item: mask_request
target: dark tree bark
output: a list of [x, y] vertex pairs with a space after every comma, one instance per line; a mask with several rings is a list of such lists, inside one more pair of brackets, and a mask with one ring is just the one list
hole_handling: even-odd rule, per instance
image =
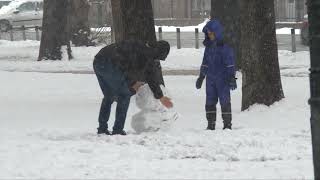
[[313, 153], [314, 175], [314, 179], [319, 180], [320, 178], [320, 63], [319, 58], [320, 60], [320, 20], [319, 22], [320, 16], [320, 0], [308, 0], [308, 10], [309, 26], [310, 48], [311, 65], [310, 82], [311, 97], [309, 101], [311, 108], [311, 121], [312, 143]]
[[113, 26], [115, 34], [115, 38], [116, 42], [127, 39], [136, 39], [151, 43], [156, 41], [156, 37], [154, 25], [153, 9], [152, 8], [151, 0], [112, 0], [112, 4]]
[[123, 40], [124, 38], [124, 33], [122, 29], [125, 26], [123, 25], [124, 17], [123, 19], [124, 13], [123, 15], [122, 11], [126, 11], [121, 9], [121, 1], [119, 0], [111, 0], [112, 12], [112, 30], [114, 34], [114, 38], [116, 42], [119, 42]]
[[72, 43], [76, 46], [87, 46], [92, 45], [92, 43], [89, 38], [90, 34], [89, 17], [89, 13], [90, 5], [88, 1], [89, 0], [71, 0], [71, 10], [70, 14], [71, 26], [71, 37]]
[[242, 100], [242, 110], [246, 110], [252, 105], [256, 103], [260, 104], [271, 105], [275, 102], [284, 98], [281, 81], [278, 57], [278, 53], [276, 35], [274, 1], [264, 0], [247, 0], [240, 2], [241, 18], [241, 36], [240, 45], [242, 64], [243, 79], [242, 92], [243, 97]]
[[[154, 18], [151, 0], [111, 0], [112, 5], [113, 25], [113, 30], [115, 34], [115, 41], [119, 42], [123, 40], [133, 39], [140, 40], [146, 43], [152, 44], [152, 43], [156, 42], [156, 37], [154, 23]], [[159, 62], [158, 64], [157, 79], [159, 82], [159, 84], [164, 84], [164, 82], [161, 67]]]
[[61, 47], [65, 45], [68, 47], [68, 53], [69, 59], [72, 59], [70, 43], [70, 36], [68, 22], [69, 0], [44, 0], [44, 10], [43, 21], [42, 30], [43, 28], [40, 47], [38, 61], [45, 60], [61, 60], [62, 56]]
[[239, 45], [240, 41], [240, 17], [239, 0], [211, 0], [211, 18], [218, 18], [224, 27], [224, 41], [234, 49], [236, 58], [237, 69], [241, 69], [240, 49]]

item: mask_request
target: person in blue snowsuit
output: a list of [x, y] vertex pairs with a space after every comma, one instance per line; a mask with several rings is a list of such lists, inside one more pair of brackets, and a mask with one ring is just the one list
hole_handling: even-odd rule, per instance
[[200, 89], [202, 85], [204, 79], [206, 79], [206, 104], [205, 108], [206, 112], [206, 116], [208, 123], [207, 130], [215, 130], [216, 118], [216, 105], [219, 101], [221, 106], [222, 116], [223, 121], [224, 125], [223, 129], [232, 129], [232, 122], [231, 105], [230, 90], [235, 90], [237, 87], [235, 75], [235, 61], [233, 49], [229, 46], [223, 42], [223, 27], [217, 18], [209, 21], [203, 29], [203, 33], [205, 34], [205, 39], [203, 43], [205, 47], [205, 50], [202, 65], [201, 65], [199, 78], [197, 79], [196, 86], [197, 89]]

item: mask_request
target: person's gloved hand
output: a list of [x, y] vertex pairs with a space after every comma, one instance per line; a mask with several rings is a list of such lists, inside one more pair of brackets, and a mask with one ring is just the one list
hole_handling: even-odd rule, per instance
[[196, 87], [197, 89], [201, 89], [203, 82], [203, 81], [205, 78], [205, 76], [201, 75], [200, 75], [197, 80], [196, 83]]
[[229, 80], [229, 86], [231, 90], [233, 90], [237, 89], [237, 81], [236, 83], [237, 78], [233, 77]]

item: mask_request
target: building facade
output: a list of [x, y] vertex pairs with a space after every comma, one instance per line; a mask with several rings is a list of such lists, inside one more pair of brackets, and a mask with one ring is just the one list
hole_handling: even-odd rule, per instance
[[[178, 25], [182, 26], [189, 25], [194, 25], [202, 21], [210, 15], [211, 5], [211, 0], [151, 0], [152, 2], [155, 20], [157, 25]], [[299, 22], [303, 20], [303, 16], [307, 13], [306, 0], [275, 0], [275, 6], [276, 22]], [[112, 15], [111, 0], [90, 0], [91, 4], [90, 16], [89, 18], [92, 26], [95, 27], [95, 26], [110, 25], [112, 24]]]
[[276, 21], [279, 22], [299, 22], [303, 20], [304, 15], [308, 14], [307, 13], [307, 11], [306, 0], [275, 0], [275, 5]]

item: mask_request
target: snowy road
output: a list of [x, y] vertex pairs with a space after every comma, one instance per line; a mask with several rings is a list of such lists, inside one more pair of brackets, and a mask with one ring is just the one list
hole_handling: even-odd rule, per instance
[[[309, 122], [309, 108], [307, 101], [309, 96], [308, 77], [282, 77], [284, 91], [287, 98], [270, 107], [257, 105], [245, 112], [240, 112], [241, 98], [241, 90], [236, 91], [232, 94], [234, 117], [234, 130], [209, 132], [203, 130], [205, 126], [204, 101], [204, 89], [197, 91], [194, 87], [195, 76], [165, 76], [167, 86], [174, 98], [176, 110], [181, 114], [181, 118], [169, 129], [154, 133], [135, 134], [130, 126], [130, 117], [138, 111], [132, 98], [128, 119], [126, 125], [129, 135], [125, 137], [99, 137], [95, 135], [97, 123], [97, 119], [101, 97], [101, 93], [94, 75], [88, 74], [59, 74], [8, 72], [0, 71], [1, 92], [0, 97], [0, 179], [7, 178], [57, 178], [61, 179], [80, 178], [139, 178], [154, 178], [167, 179], [178, 178], [201, 179], [205, 178], [218, 179], [311, 179], [312, 175], [311, 146]], [[220, 130], [222, 126], [220, 116], [217, 125]], [[296, 73], [289, 69], [287, 73]], [[113, 124], [114, 116], [109, 124]]]

